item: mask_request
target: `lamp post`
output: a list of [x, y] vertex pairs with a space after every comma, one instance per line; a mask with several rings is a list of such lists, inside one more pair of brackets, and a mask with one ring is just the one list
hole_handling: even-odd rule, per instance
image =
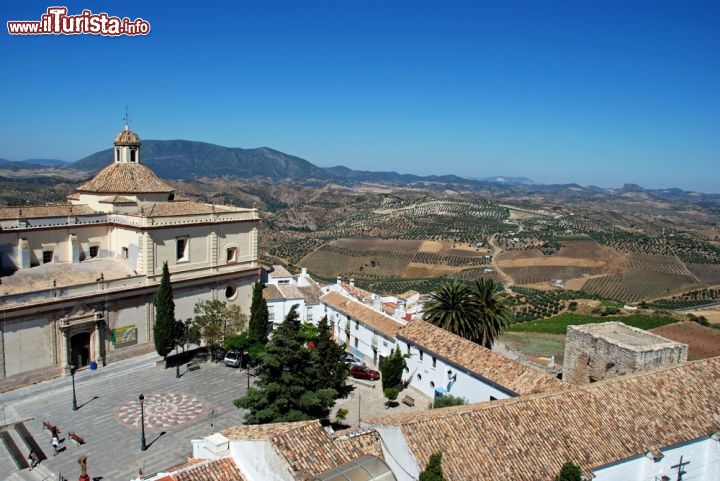
[[141, 443], [140, 450], [144, 452], [147, 448], [144, 427], [144, 395], [140, 393], [139, 397], [139, 401], [141, 410]]
[[68, 367], [70, 367], [70, 371], [72, 380], [72, 392], [73, 396], [72, 405], [72, 409], [73, 411], [77, 411], [78, 409], [76, 395], [74, 376], [75, 372], [75, 366], [76, 365], [72, 364]]

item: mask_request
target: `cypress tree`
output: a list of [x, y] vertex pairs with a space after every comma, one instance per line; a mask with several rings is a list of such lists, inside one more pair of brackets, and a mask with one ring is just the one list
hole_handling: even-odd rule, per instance
[[175, 309], [172, 288], [170, 281], [170, 275], [167, 262], [164, 262], [163, 269], [159, 289], [155, 297], [154, 343], [157, 353], [165, 358], [177, 344], [179, 334], [175, 319]]
[[313, 351], [316, 380], [319, 386], [333, 389], [343, 396], [347, 394], [349, 387], [345, 384], [349, 374], [348, 364], [345, 360], [345, 350], [333, 340], [327, 320], [327, 316], [324, 316], [319, 322], [317, 328], [318, 334], [315, 340], [316, 347]]
[[439, 452], [432, 455], [431, 456], [425, 469], [421, 472], [419, 477], [419, 481], [447, 481], [443, 474], [441, 465], [442, 457], [442, 453]]
[[253, 337], [259, 339], [263, 344], [267, 343], [268, 333], [269, 313], [267, 303], [262, 295], [263, 286], [258, 280], [253, 286], [252, 302], [251, 303], [249, 325], [248, 329]]
[[399, 346], [385, 360], [381, 369], [382, 377], [382, 384], [383, 390], [390, 388], [398, 388], [402, 383], [402, 375], [406, 365], [405, 357], [401, 354]]

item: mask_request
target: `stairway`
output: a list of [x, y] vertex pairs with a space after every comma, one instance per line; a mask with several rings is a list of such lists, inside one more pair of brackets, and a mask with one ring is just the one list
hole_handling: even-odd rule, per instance
[[[47, 457], [22, 421], [17, 423], [10, 424], [0, 427], [0, 439], [5, 448], [10, 455], [18, 469], [21, 470], [29, 468], [27, 457], [30, 450], [33, 450], [37, 456], [39, 463], [47, 459]], [[14, 433], [9, 429], [12, 426]]]

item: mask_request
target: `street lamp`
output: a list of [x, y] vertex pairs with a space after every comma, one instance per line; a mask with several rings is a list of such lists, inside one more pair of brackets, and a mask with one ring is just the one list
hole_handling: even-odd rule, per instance
[[141, 443], [140, 450], [144, 452], [147, 448], [144, 427], [144, 395], [140, 393], [139, 397], [139, 401], [141, 410]]
[[76, 365], [72, 364], [68, 367], [70, 367], [70, 371], [72, 380], [72, 394], [73, 392], [72, 409], [73, 411], [77, 411], [78, 409], [76, 397], [75, 383], [74, 378], [75, 370], [75, 366]]

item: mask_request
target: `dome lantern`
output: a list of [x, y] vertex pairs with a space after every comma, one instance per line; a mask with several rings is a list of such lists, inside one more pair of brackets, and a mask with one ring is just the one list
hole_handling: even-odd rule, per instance
[[126, 122], [124, 129], [118, 133], [114, 141], [115, 163], [140, 163], [140, 151], [141, 141], [137, 134], [130, 130]]

